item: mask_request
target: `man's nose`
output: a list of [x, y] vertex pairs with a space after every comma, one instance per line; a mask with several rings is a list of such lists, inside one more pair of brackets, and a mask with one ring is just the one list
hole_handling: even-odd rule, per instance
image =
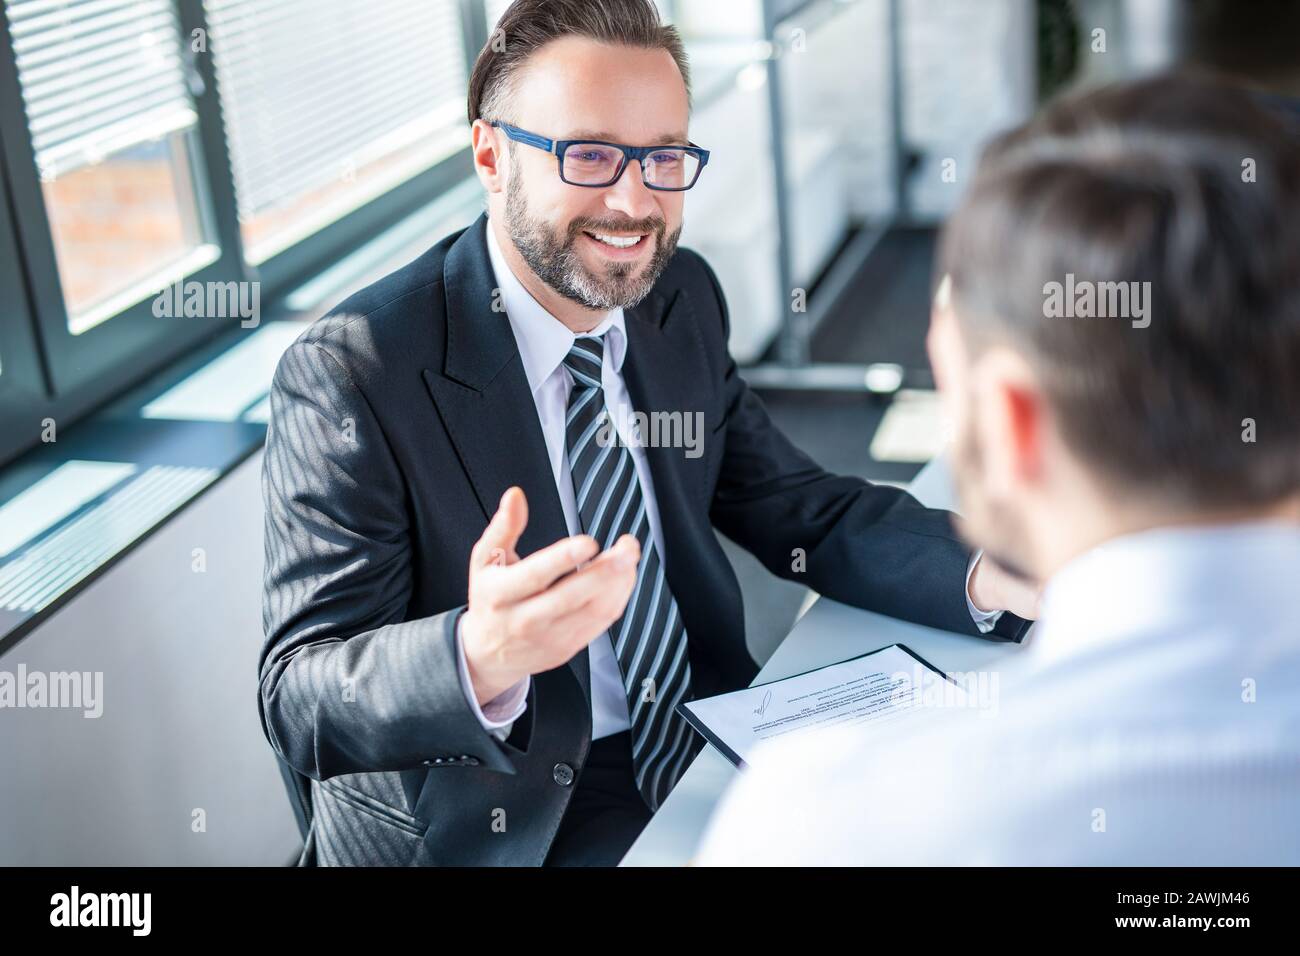
[[605, 204], [609, 210], [620, 212], [632, 219], [650, 218], [657, 213], [657, 201], [653, 191], [648, 188], [644, 183], [640, 161], [629, 160], [619, 180], [605, 190]]

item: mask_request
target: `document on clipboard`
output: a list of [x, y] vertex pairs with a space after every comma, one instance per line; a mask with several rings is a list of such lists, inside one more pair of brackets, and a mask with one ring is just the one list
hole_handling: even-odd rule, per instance
[[809, 733], [832, 727], [877, 724], [894, 720], [921, 706], [937, 682], [954, 703], [964, 704], [965, 691], [954, 681], [903, 645], [894, 644], [863, 655], [787, 678], [704, 699], [679, 703], [678, 709], [693, 728], [742, 769], [754, 748], [764, 741], [793, 734]]

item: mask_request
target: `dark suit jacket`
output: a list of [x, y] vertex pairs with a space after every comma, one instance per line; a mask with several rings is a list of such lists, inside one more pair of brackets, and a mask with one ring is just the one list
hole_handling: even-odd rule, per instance
[[[466, 600], [469, 553], [509, 485], [523, 487], [531, 514], [517, 551], [523, 556], [568, 534], [538, 418], [507, 316], [492, 309], [495, 281], [485, 247], [486, 217], [354, 296], [308, 329], [285, 353], [275, 373], [263, 475], [266, 514], [264, 628], [259, 704], [264, 729], [303, 802], [310, 828], [303, 864], [540, 864], [574, 790], [557, 782], [559, 763], [579, 772], [591, 742], [588, 652], [534, 679], [526, 711], [502, 743], [477, 722], [458, 677], [454, 624]], [[686, 627], [694, 696], [707, 696], [749, 685], [758, 670], [746, 647], [740, 588], [713, 528], [753, 552], [771, 572], [841, 601], [940, 628], [975, 634], [963, 587], [970, 551], [955, 537], [948, 512], [925, 509], [903, 491], [824, 472], [779, 432], [727, 353], [729, 314], [715, 275], [698, 254], [680, 249], [645, 301], [627, 312], [628, 353], [622, 371], [638, 411], [703, 412], [703, 454], [691, 459], [682, 448], [646, 449], [662, 522], [665, 571]], [[1017, 639], [1023, 622], [1003, 619], [996, 637]], [[796, 548], [806, 553], [806, 570], [794, 571]]]

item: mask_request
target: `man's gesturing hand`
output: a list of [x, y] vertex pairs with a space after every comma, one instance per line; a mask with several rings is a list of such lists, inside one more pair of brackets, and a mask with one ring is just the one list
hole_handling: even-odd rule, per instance
[[637, 538], [624, 534], [611, 549], [597, 556], [598, 543], [588, 535], [573, 536], [559, 541], [521, 560], [514, 549], [527, 523], [527, 502], [521, 489], [512, 486], [502, 497], [497, 511], [470, 555], [468, 607], [460, 622], [462, 640], [471, 681], [480, 707], [526, 677], [564, 664], [614, 623], [622, 614], [634, 588], [640, 548]]

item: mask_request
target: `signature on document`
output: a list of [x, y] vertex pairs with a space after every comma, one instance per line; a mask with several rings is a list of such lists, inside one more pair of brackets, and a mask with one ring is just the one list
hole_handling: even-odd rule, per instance
[[754, 713], [757, 716], [761, 717], [765, 716], [766, 711], [770, 703], [772, 695], [772, 691], [769, 689], [764, 695], [762, 702], [759, 707], [755, 708]]

